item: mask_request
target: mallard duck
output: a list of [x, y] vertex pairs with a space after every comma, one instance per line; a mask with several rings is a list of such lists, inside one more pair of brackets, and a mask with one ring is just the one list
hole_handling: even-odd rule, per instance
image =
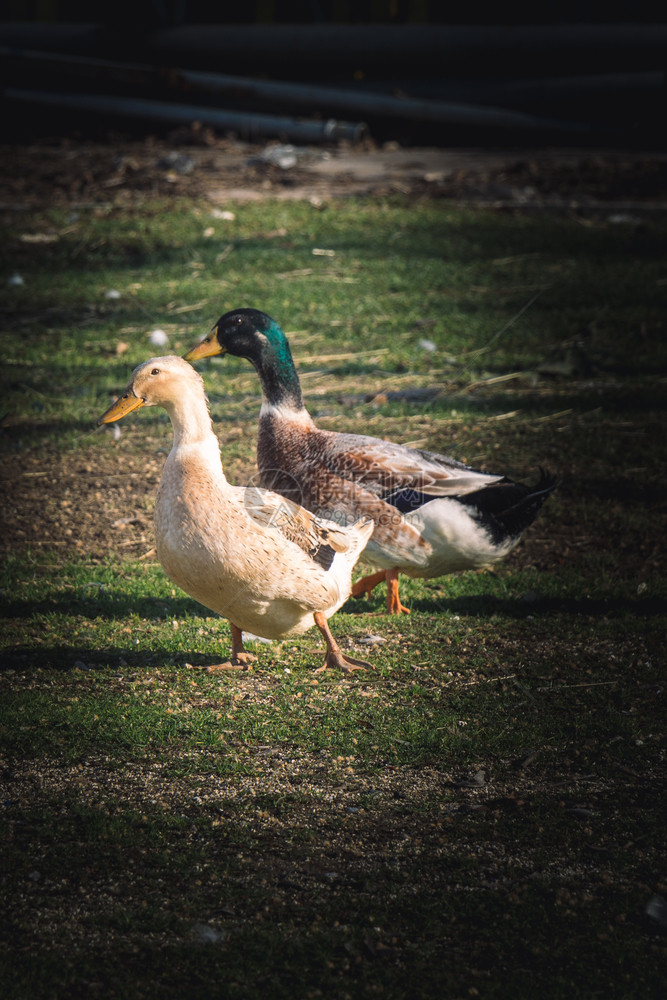
[[351, 571], [373, 530], [373, 522], [368, 516], [347, 527], [323, 520], [278, 494], [257, 488], [243, 488], [229, 484], [223, 472], [218, 442], [214, 434], [201, 376], [181, 358], [170, 356], [150, 359], [136, 368], [122, 396], [99, 418], [98, 424], [112, 422], [141, 407], [157, 405], [167, 410], [173, 426], [173, 445], [165, 463], [155, 505], [156, 554], [169, 578], [194, 599], [231, 621], [232, 659], [217, 669], [244, 668], [255, 658], [244, 649], [242, 632], [247, 631], [272, 640], [298, 634], [316, 624], [324, 638], [327, 652], [323, 668], [337, 667], [345, 671], [367, 667], [368, 663], [343, 655], [326, 622], [350, 595]]
[[431, 578], [466, 569], [492, 566], [512, 550], [557, 482], [542, 471], [534, 487], [516, 483], [503, 476], [479, 471], [444, 455], [407, 447], [373, 437], [318, 429], [304, 406], [300, 385], [287, 338], [278, 323], [261, 311], [245, 308], [224, 313], [210, 333], [184, 357], [190, 362], [225, 352], [251, 361], [259, 376], [263, 395], [259, 421], [257, 456], [261, 484], [297, 502], [317, 514], [344, 524], [362, 516], [371, 516], [376, 526], [361, 559], [382, 569], [354, 583], [352, 596], [368, 594], [380, 581], [387, 581], [387, 613], [408, 612], [399, 599], [398, 572], [414, 577]]

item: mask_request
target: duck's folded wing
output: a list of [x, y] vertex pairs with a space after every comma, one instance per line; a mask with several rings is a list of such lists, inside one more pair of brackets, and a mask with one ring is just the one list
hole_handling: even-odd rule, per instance
[[395, 508], [360, 483], [331, 474], [327, 476], [326, 489], [319, 493], [319, 513], [330, 521], [345, 524], [363, 517], [372, 518], [375, 525], [369, 545], [368, 554], [381, 552], [383, 559], [397, 565], [425, 566], [431, 552], [431, 546], [422, 537], [418, 526], [411, 523]]
[[327, 435], [327, 446], [322, 455], [330, 471], [343, 478], [360, 483], [365, 489], [383, 497], [407, 487], [420, 490], [433, 496], [464, 495], [499, 480], [501, 476], [480, 472], [444, 455], [399, 445], [371, 437], [339, 433]]
[[301, 507], [292, 501], [270, 491], [256, 488], [249, 488], [245, 490], [244, 505], [248, 514], [256, 522], [271, 530], [279, 532], [286, 540], [295, 544], [315, 562], [325, 570], [329, 569], [337, 552], [345, 552], [354, 544], [358, 544], [353, 534], [346, 528], [320, 518]]

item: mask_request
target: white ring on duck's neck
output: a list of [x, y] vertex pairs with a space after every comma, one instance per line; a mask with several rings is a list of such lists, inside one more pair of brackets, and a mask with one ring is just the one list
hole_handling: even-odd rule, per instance
[[267, 400], [263, 400], [260, 411], [260, 418], [265, 417], [288, 421], [293, 423], [297, 423], [301, 426], [310, 427], [313, 423], [308, 411], [303, 407], [298, 409], [285, 403], [277, 404], [273, 404]]

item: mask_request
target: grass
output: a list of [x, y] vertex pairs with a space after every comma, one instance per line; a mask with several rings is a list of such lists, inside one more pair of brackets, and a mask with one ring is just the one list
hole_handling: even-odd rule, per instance
[[[0, 739], [3, 934], [0, 969], [12, 997], [374, 997], [659, 998], [663, 985], [665, 927], [645, 914], [652, 895], [664, 896], [664, 642], [667, 595], [662, 567], [664, 527], [664, 225], [618, 226], [606, 220], [457, 210], [443, 202], [346, 201], [321, 211], [305, 203], [260, 202], [234, 207], [234, 221], [216, 220], [196, 201], [3, 218], [4, 270], [20, 272], [26, 284], [4, 290], [2, 459], [5, 516]], [[349, 677], [312, 674], [323, 655], [316, 635], [253, 647], [261, 662], [252, 674], [216, 677], [201, 670], [229, 650], [229, 629], [168, 582], [152, 553], [151, 509], [171, 430], [165, 416], [151, 410], [125, 420], [120, 439], [93, 424], [137, 364], [153, 353], [147, 335], [158, 326], [169, 334], [169, 350], [182, 354], [227, 308], [253, 304], [273, 314], [289, 332], [309, 407], [321, 425], [387, 436], [523, 477], [544, 464], [563, 480], [520, 548], [494, 571], [401, 584], [410, 617], [383, 616], [384, 594], [348, 603], [331, 624], [344, 647], [372, 662], [373, 670]], [[236, 358], [201, 364], [229, 478], [241, 482], [253, 474], [258, 395], [255, 374]], [[440, 389], [423, 401], [404, 391]]]
[[[25, 324], [36, 318], [20, 354], [10, 352], [12, 382], [7, 404], [36, 428], [52, 420], [54, 433], [64, 424], [82, 429], [96, 414], [106, 393], [124, 383], [130, 369], [148, 356], [147, 332], [158, 325], [169, 333], [177, 351], [207, 330], [220, 313], [241, 303], [259, 303], [292, 331], [307, 389], [321, 381], [319, 356], [353, 354], [344, 364], [327, 364], [327, 376], [365, 376], [366, 387], [405, 373], [413, 380], [470, 381], [471, 370], [477, 375], [535, 368], [562, 342], [593, 326], [594, 353], [607, 367], [645, 375], [653, 373], [650, 346], [662, 326], [662, 251], [659, 227], [648, 229], [586, 228], [561, 218], [515, 219], [511, 228], [501, 215], [455, 211], [426, 202], [409, 209], [392, 202], [319, 211], [309, 206], [238, 206], [235, 220], [213, 237], [203, 238], [209, 227], [201, 207], [185, 204], [179, 212], [163, 213], [158, 205], [141, 220], [89, 213], [69, 224], [59, 217], [23, 220], [26, 231], [56, 236], [56, 243], [21, 243], [17, 230], [5, 232], [15, 269], [25, 275], [26, 285], [11, 290], [11, 307]], [[226, 360], [225, 375], [247, 372], [246, 365]], [[425, 336], [440, 349], [434, 357], [418, 346]], [[337, 255], [333, 258], [312, 256], [323, 243]], [[121, 297], [107, 300], [110, 289]], [[119, 342], [128, 348], [118, 357]], [[356, 355], [363, 340], [364, 356]]]

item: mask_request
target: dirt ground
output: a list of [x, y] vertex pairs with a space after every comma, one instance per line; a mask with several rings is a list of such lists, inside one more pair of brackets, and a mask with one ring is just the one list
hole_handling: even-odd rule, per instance
[[393, 143], [379, 149], [370, 144], [354, 147], [297, 147], [276, 142], [254, 145], [194, 128], [161, 138], [133, 139], [110, 136], [106, 142], [71, 139], [47, 139], [27, 145], [0, 147], [0, 211], [59, 205], [75, 207], [88, 203], [131, 204], [148, 196], [176, 195], [207, 198], [216, 204], [258, 199], [263, 197], [317, 200], [355, 195], [385, 196], [395, 194], [454, 199], [466, 203], [525, 208], [578, 208], [614, 204], [616, 210], [632, 205], [637, 208], [667, 208], [667, 156], [636, 152], [569, 150], [402, 148]]

